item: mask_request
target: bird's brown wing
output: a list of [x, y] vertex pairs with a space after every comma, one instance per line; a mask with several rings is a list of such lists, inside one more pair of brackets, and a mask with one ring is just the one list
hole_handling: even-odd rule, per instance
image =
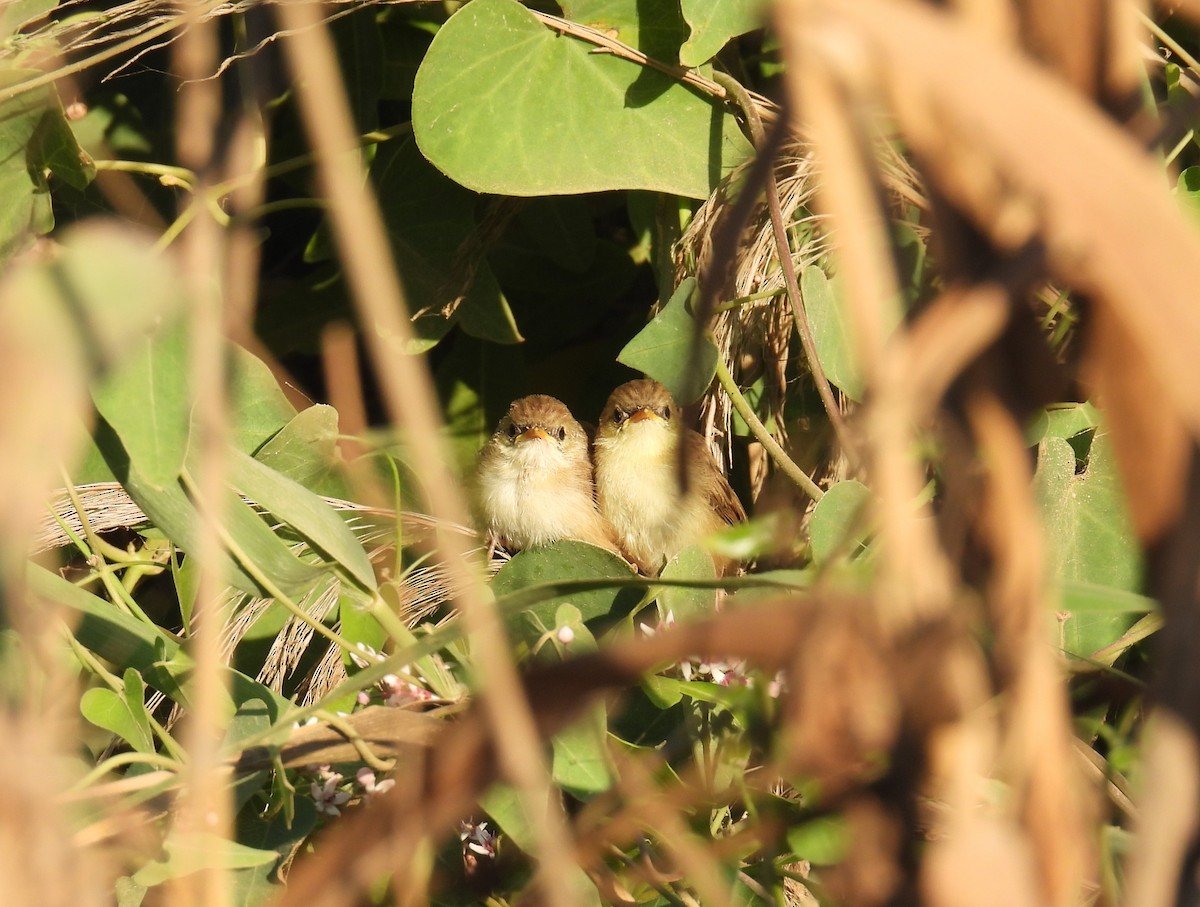
[[747, 515], [742, 504], [712, 456], [710, 449], [702, 436], [698, 432], [690, 431], [686, 434], [689, 460], [697, 465], [693, 470], [693, 475], [698, 479], [702, 491], [708, 499], [714, 511], [723, 522], [730, 525], [747, 520]]

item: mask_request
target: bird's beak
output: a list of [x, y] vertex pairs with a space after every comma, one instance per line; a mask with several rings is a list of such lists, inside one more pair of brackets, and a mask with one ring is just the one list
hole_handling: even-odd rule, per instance
[[550, 436], [549, 433], [542, 429], [537, 427], [531, 427], [517, 436], [516, 441], [522, 442], [537, 439], [549, 440]]
[[627, 421], [631, 423], [639, 422], [652, 419], [662, 421], [662, 417], [648, 407], [644, 407], [635, 411], [629, 416]]

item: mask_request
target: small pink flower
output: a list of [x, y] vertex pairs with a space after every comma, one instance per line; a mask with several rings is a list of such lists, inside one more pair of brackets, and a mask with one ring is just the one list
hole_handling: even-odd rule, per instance
[[414, 684], [403, 680], [393, 674], [388, 674], [379, 682], [385, 705], [392, 707], [397, 707], [412, 702], [430, 701], [435, 698], [431, 692]]
[[569, 626], [565, 625], [557, 629], [556, 637], [561, 644], [565, 645], [569, 645], [575, 638], [574, 630]]
[[368, 796], [384, 793], [395, 785], [395, 781], [389, 778], [382, 781], [377, 781], [374, 771], [367, 767], [363, 767], [358, 770], [355, 777], [356, 782]]
[[315, 781], [311, 782], [310, 789], [317, 811], [325, 815], [336, 816], [340, 815], [340, 807], [349, 801], [351, 794], [338, 789], [343, 777], [339, 774], [330, 772], [323, 782]]
[[489, 858], [495, 858], [497, 845], [498, 832], [488, 829], [486, 820], [477, 824], [470, 822], [460, 822], [460, 840], [463, 845], [464, 853], [468, 851], [477, 855]]

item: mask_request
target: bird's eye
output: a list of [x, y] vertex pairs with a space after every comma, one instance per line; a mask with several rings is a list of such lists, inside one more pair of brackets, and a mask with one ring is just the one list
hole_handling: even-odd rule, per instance
[[518, 427], [514, 424], [510, 424], [507, 430], [507, 434], [510, 439], [515, 439], [518, 433]]
[[560, 426], [555, 433], [555, 435], [560, 442], [564, 440], [566, 432], [564, 427]]
[[627, 416], [626, 412], [620, 408], [615, 408], [613, 415], [613, 422], [619, 424], [625, 420]]
[[665, 405], [659, 409], [658, 413], [664, 421], [669, 421], [671, 415], [669, 406]]

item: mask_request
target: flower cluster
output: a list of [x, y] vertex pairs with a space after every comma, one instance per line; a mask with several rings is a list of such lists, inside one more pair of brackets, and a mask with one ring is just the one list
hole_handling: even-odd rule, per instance
[[[708, 682], [727, 687], [742, 686], [748, 688], [754, 688], [757, 675], [749, 669], [745, 661], [740, 659], [729, 661], [706, 661], [693, 656], [677, 665], [677, 670], [685, 681], [699, 681]], [[640, 629], [645, 636], [652, 636], [674, 625], [675, 619], [672, 611], [668, 611], [666, 615], [657, 626], [651, 626], [646, 623], [640, 623]], [[783, 671], [778, 671], [768, 684], [767, 693], [772, 698], [778, 698], [785, 688]]]
[[465, 854], [469, 852], [477, 856], [493, 860], [496, 856], [499, 833], [488, 828], [488, 823], [485, 821], [477, 823], [464, 821], [460, 823], [460, 839]]
[[[437, 698], [433, 693], [419, 684], [424, 684], [428, 681], [420, 675], [415, 675], [416, 684], [410, 677], [409, 669], [407, 665], [400, 670], [405, 676], [389, 673], [379, 681], [377, 688], [384, 704], [390, 707], [396, 707], [415, 702], [429, 702]], [[352, 661], [360, 668], [368, 668], [371, 664], [383, 661], [383, 656], [371, 647], [360, 642], [356, 646], [356, 650], [349, 653]], [[367, 690], [358, 692], [357, 701], [359, 705], [368, 705], [371, 700], [371, 695]]]
[[368, 767], [362, 767], [356, 773], [353, 781], [346, 785], [343, 775], [332, 770], [330, 764], [316, 766], [313, 770], [315, 777], [310, 783], [310, 792], [318, 813], [332, 817], [339, 816], [342, 808], [355, 796], [368, 797], [384, 793], [392, 788], [396, 782], [392, 779], [378, 780], [374, 771]]

